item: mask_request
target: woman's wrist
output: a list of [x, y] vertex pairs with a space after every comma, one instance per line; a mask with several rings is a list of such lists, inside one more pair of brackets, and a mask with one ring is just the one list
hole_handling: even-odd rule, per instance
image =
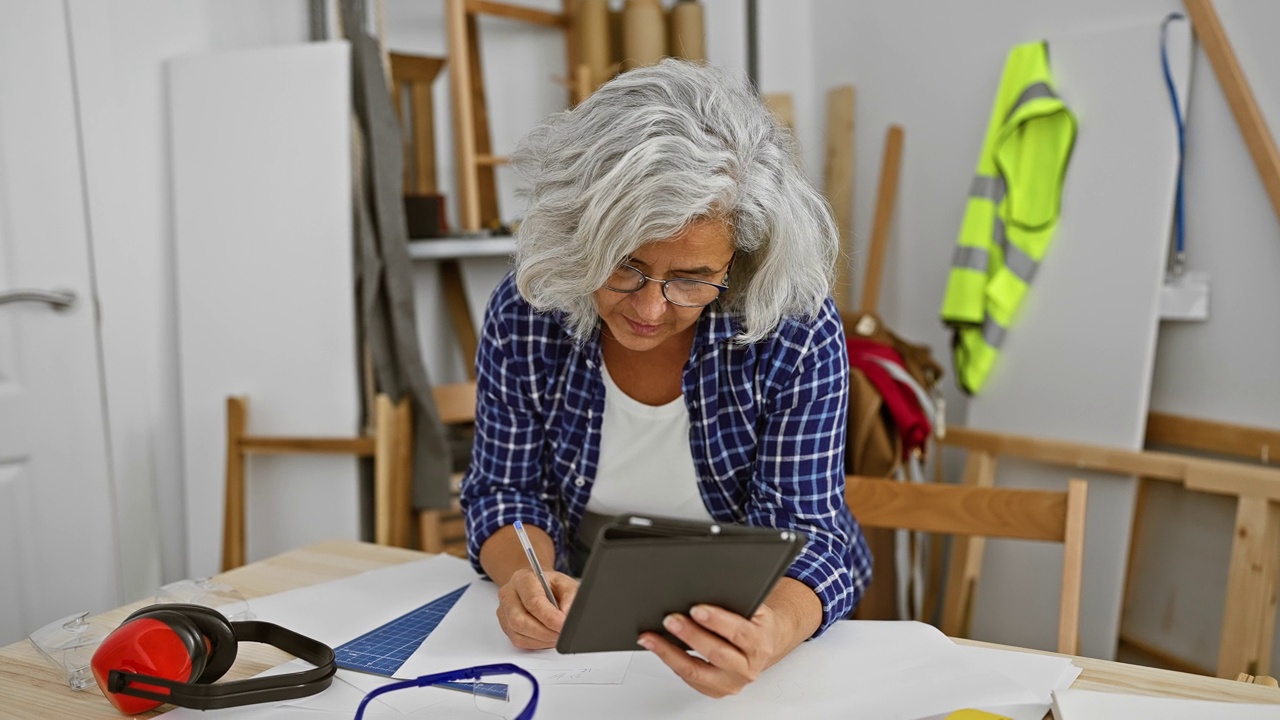
[[[504, 526], [490, 536], [480, 548], [480, 563], [489, 577], [500, 587], [506, 584], [517, 571], [531, 567], [513, 526]], [[555, 548], [550, 536], [539, 527], [524, 525], [531, 544], [544, 568], [554, 568]]]
[[802, 582], [789, 577], [783, 577], [778, 583], [768, 597], [765, 603], [779, 619], [782, 636], [775, 649], [775, 656], [769, 661], [770, 665], [784, 657], [815, 633], [821, 625], [823, 616], [821, 600], [813, 590]]

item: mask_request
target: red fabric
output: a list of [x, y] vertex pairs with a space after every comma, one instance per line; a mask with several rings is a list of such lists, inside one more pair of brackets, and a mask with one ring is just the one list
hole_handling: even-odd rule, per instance
[[847, 341], [850, 365], [862, 372], [878, 391], [903, 441], [904, 458], [914, 449], [923, 447], [932, 431], [931, 422], [921, 406], [914, 391], [907, 385], [893, 378], [888, 371], [872, 358], [878, 358], [902, 366], [904, 361], [897, 351], [889, 346], [851, 336]]

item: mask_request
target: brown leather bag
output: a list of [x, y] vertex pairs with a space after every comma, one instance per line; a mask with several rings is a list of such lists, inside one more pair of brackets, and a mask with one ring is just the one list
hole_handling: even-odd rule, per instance
[[[886, 410], [881, 395], [861, 371], [852, 367], [850, 375], [850, 393], [846, 456], [846, 473], [878, 477], [892, 477], [902, 462], [903, 442], [890, 414]], [[873, 313], [846, 313], [842, 316], [846, 337], [857, 337], [889, 346], [903, 358], [903, 367], [926, 392], [932, 392], [943, 376], [943, 368], [934, 360], [929, 347], [908, 342], [893, 332]]]

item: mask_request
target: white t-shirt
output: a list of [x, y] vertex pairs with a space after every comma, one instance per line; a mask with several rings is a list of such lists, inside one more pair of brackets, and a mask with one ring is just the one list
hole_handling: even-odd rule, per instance
[[597, 476], [586, 507], [588, 512], [606, 515], [637, 513], [692, 520], [713, 520], [701, 498], [689, 440], [690, 422], [683, 395], [661, 406], [646, 405], [630, 397], [616, 384], [602, 364], [606, 393]]

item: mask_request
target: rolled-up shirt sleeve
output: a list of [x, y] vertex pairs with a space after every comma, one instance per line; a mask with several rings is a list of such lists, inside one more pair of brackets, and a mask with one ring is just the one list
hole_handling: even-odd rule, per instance
[[487, 309], [477, 356], [477, 411], [472, 460], [462, 482], [461, 503], [466, 523], [469, 560], [477, 571], [483, 573], [479, 560], [480, 548], [493, 533], [517, 520], [544, 529], [558, 544], [563, 534], [557, 508], [557, 489], [549, 486], [541, 471], [546, 429], [528, 372], [515, 350], [520, 343], [539, 342], [522, 320], [526, 316], [514, 310], [514, 292], [498, 292], [492, 296]]
[[808, 585], [822, 601], [823, 620], [815, 636], [852, 612], [870, 580], [871, 560], [863, 535], [845, 505], [844, 453], [848, 394], [848, 356], [840, 320], [829, 300], [816, 323], [804, 325], [804, 331], [782, 333], [771, 372], [764, 383], [765, 406], [747, 515], [749, 524], [799, 530], [808, 536], [807, 544], [785, 575]]

